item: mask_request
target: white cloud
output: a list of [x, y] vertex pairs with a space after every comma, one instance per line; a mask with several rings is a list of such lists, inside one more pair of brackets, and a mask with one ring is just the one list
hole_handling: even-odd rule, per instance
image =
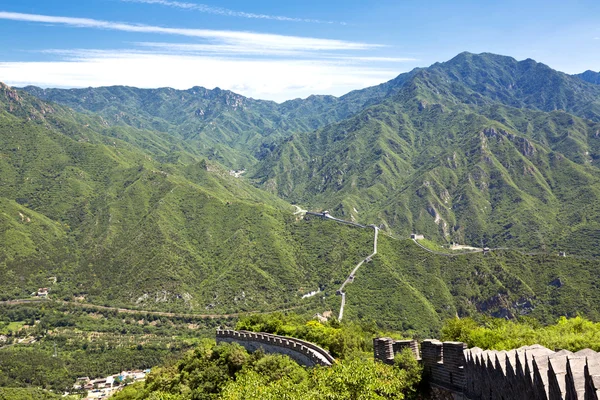
[[[315, 19], [297, 18], [294, 17], [260, 14], [232, 10], [220, 7], [215, 7], [204, 4], [191, 3], [187, 2], [160, 0], [122, 0], [120, 1], [128, 2], [150, 4], [155, 4], [187, 10], [192, 10], [207, 13], [225, 16], [255, 19], [261, 19], [291, 22], [323, 23], [330, 24], [337, 23], [334, 21], [327, 21]], [[339, 24], [345, 25], [344, 21]]]
[[385, 46], [360, 42], [248, 32], [164, 27], [105, 21], [95, 19], [0, 12], [0, 19], [64, 25], [74, 27], [154, 34], [177, 35], [198, 39], [197, 43], [140, 42], [134, 49], [108, 50], [104, 49], [54, 49], [42, 51], [53, 54], [55, 61], [0, 62], [0, 79], [13, 86], [36, 85], [46, 87], [76, 87], [125, 85], [149, 88], [166, 86], [184, 90], [196, 85], [211, 88], [218, 87], [235, 91], [250, 97], [280, 101], [312, 94], [327, 94], [340, 95], [352, 90], [381, 83], [396, 76], [400, 71], [389, 67], [390, 63], [416, 61], [410, 58], [373, 55], [369, 50], [380, 50]]
[[351, 62], [412, 62], [417, 61], [419, 59], [403, 57], [388, 57], [356, 56], [342, 55], [331, 52], [303, 51], [277, 47], [272, 48], [261, 46], [241, 46], [218, 44], [200, 44], [178, 43], [152, 42], [136, 42], [135, 45], [144, 48], [167, 53], [188, 54], [205, 54], [210, 53], [224, 55], [231, 55], [274, 56], [315, 57], [329, 59], [336, 59]]
[[250, 97], [280, 101], [312, 94], [327, 94], [340, 95], [352, 90], [381, 83], [399, 74], [396, 70], [349, 64], [338, 61], [310, 60], [246, 59], [124, 52], [93, 52], [79, 53], [75, 61], [39, 62], [12, 62], [0, 63], [0, 77], [8, 84], [13, 86], [36, 85], [44, 87], [76, 87], [122, 85], [150, 88], [167, 87], [186, 89], [196, 85], [211, 88], [218, 86]]
[[92, 19], [17, 13], [0, 11], [0, 19], [65, 25], [75, 27], [115, 30], [128, 32], [161, 34], [185, 36], [221, 42], [229, 45], [244, 46], [251, 46], [255, 48], [298, 50], [363, 50], [383, 47], [382, 45], [340, 40], [258, 33], [252, 32], [181, 28], [174, 28], [107, 21]]
[[137, 42], [135, 45], [154, 51], [182, 54], [204, 54], [209, 53], [223, 55], [230, 55], [277, 56], [315, 56], [319, 52], [313, 51], [293, 49], [278, 47], [257, 46], [251, 45], [243, 46], [232, 44], [214, 44], [208, 43], [200, 44], [178, 43], [150, 42]]

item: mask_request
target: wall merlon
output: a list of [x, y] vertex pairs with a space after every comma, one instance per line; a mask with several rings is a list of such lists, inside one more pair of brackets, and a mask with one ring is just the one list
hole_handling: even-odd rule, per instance
[[[437, 340], [426, 340], [421, 343], [421, 360], [424, 370], [424, 379], [441, 390], [446, 390], [456, 398], [498, 400], [598, 400], [600, 393], [600, 354], [587, 348], [576, 353], [564, 350], [556, 352], [539, 345], [526, 346], [508, 351], [483, 350], [479, 348], [467, 349], [465, 344], [457, 342], [441, 342]], [[393, 340], [389, 338], [378, 338], [373, 340], [375, 358], [387, 362], [393, 362]]]

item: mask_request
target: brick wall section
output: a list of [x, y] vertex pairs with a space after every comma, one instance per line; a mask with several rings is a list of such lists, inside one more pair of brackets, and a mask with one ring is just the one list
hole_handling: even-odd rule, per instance
[[287, 355], [302, 365], [311, 367], [316, 365], [331, 366], [335, 360], [328, 352], [315, 344], [294, 338], [275, 335], [264, 333], [258, 333], [245, 331], [225, 330], [217, 330], [216, 335], [216, 339], [217, 343], [225, 342], [229, 343], [234, 342], [241, 345], [251, 352], [261, 349], [266, 353], [274, 353]]
[[385, 337], [383, 338], [374, 338], [373, 340], [374, 358], [382, 361], [388, 364], [393, 364], [395, 356], [395, 354], [402, 352], [406, 348], [411, 349], [413, 355], [416, 359], [420, 359], [418, 342], [415, 340], [395, 340], [391, 338]]
[[464, 352], [466, 345], [461, 342], [442, 342], [435, 340], [425, 340], [421, 346], [422, 360], [425, 376], [432, 383], [463, 392], [466, 383], [465, 372], [465, 359]]
[[374, 338], [373, 341], [374, 354], [374, 358], [388, 364], [393, 364], [394, 358], [393, 339], [385, 337], [383, 338]]
[[[553, 351], [539, 345], [526, 346], [508, 351], [483, 350], [478, 348], [467, 349], [465, 343], [455, 342], [441, 342], [437, 340], [426, 340], [421, 343], [421, 354], [425, 380], [438, 390], [443, 389], [457, 397], [474, 400], [598, 400], [600, 392], [600, 353], [586, 349], [574, 353], [565, 350]], [[391, 342], [392, 350], [394, 341], [388, 338], [374, 339], [375, 358], [391, 363], [389, 347]]]
[[420, 358], [419, 345], [417, 340], [395, 340], [393, 343], [393, 350], [394, 354], [401, 353], [405, 348], [409, 348], [413, 354], [413, 355], [418, 361]]

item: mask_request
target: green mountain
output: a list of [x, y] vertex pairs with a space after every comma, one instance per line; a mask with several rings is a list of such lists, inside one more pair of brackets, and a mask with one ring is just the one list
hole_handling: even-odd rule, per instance
[[22, 89], [41, 99], [65, 105], [78, 111], [100, 116], [102, 124], [113, 129], [132, 127], [142, 131], [142, 137], [155, 136], [157, 132], [171, 144], [176, 143], [193, 152], [231, 167], [241, 169], [251, 165], [268, 154], [277, 139], [286, 137], [296, 132], [309, 132], [328, 124], [342, 120], [356, 113], [366, 106], [378, 102], [394, 91], [405, 79], [404, 75], [394, 80], [375, 87], [353, 92], [339, 98], [332, 96], [311, 96], [305, 99], [290, 100], [280, 104], [271, 101], [257, 100], [217, 88], [210, 90], [200, 87], [195, 87], [188, 90], [177, 90], [169, 88], [147, 89], [120, 86], [80, 89], [46, 89], [30, 86]]
[[[195, 88], [185, 91], [120, 87], [74, 90], [0, 87], [0, 295], [3, 300], [26, 297], [41, 287], [51, 287], [51, 298], [141, 309], [218, 314], [293, 308], [309, 315], [340, 307], [340, 297], [334, 293], [357, 263], [373, 251], [373, 231], [295, 214], [294, 203], [311, 210], [328, 209], [336, 216], [382, 227], [379, 253], [357, 273], [355, 282], [347, 287], [346, 319], [375, 320], [381, 327], [410, 330], [431, 335], [447, 317], [482, 313], [506, 318], [527, 314], [544, 321], [578, 312], [597, 319], [600, 306], [595, 294], [600, 240], [600, 87], [528, 60], [519, 62], [506, 56], [462, 54], [449, 61], [406, 73], [389, 82], [339, 97], [317, 96], [277, 103], [246, 98], [227, 91]], [[447, 255], [431, 253], [404, 239], [415, 230], [438, 244], [456, 243], [505, 249], [486, 254]], [[242, 177], [227, 171], [231, 168], [249, 169]], [[302, 295], [319, 290], [318, 295], [306, 298]], [[566, 251], [569, 257], [558, 257], [558, 251]]]
[[[90, 302], [154, 308], [189, 309], [207, 312], [241, 311], [281, 308], [304, 293], [329, 283], [340, 266], [350, 267], [359, 256], [361, 242], [368, 246], [369, 234], [346, 232], [335, 226], [327, 227], [331, 240], [324, 248], [317, 249], [313, 259], [305, 255], [305, 236], [315, 235], [310, 226], [296, 226], [292, 206], [232, 176], [220, 166], [200, 159], [187, 163], [161, 163], [130, 143], [95, 132], [92, 119], [60, 106], [52, 105], [2, 85], [0, 93], [0, 172], [2, 179], [0, 194], [3, 245], [0, 249], [0, 284], [3, 299], [21, 298], [49, 284], [48, 278], [57, 277], [58, 283], [52, 289], [54, 297], [81, 297]], [[323, 257], [316, 255], [329, 249], [334, 253]], [[86, 124], [76, 124], [77, 118]]]
[[469, 53], [461, 53], [450, 61], [432, 65], [420, 78], [423, 84], [428, 84], [436, 87], [430, 94], [439, 99], [446, 97], [448, 101], [457, 100], [465, 104], [479, 106], [495, 101], [511, 107], [535, 109], [548, 112], [558, 110], [562, 110], [581, 117], [585, 117], [597, 121], [600, 115], [600, 88], [563, 73], [530, 59], [519, 61], [509, 57], [485, 53], [477, 55]]
[[446, 63], [436, 64], [413, 74], [396, 94], [348, 119], [305, 135], [292, 135], [256, 166], [252, 174], [259, 184], [286, 199], [313, 207], [333, 210], [354, 220], [375, 221], [394, 233], [406, 236], [412, 231], [419, 231], [438, 241], [553, 251], [563, 250], [586, 255], [598, 255], [599, 242], [600, 151], [600, 88], [529, 60], [518, 62], [511, 58], [488, 54], [476, 55], [463, 53]]

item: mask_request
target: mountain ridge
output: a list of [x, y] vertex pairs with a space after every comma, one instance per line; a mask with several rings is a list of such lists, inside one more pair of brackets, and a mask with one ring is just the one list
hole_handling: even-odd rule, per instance
[[115, 126], [127, 125], [139, 129], [161, 131], [177, 137], [184, 142], [190, 143], [200, 151], [202, 155], [231, 167], [242, 169], [254, 163], [267, 154], [276, 141], [297, 132], [308, 132], [330, 123], [342, 120], [355, 113], [367, 104], [375, 103], [394, 90], [403, 79], [402, 75], [381, 85], [352, 92], [340, 97], [321, 95], [314, 95], [304, 99], [293, 99], [279, 104], [272, 101], [248, 98], [230, 91], [217, 88], [211, 90], [198, 86], [185, 90], [178, 90], [170, 88], [148, 89], [120, 86], [78, 89], [44, 89], [29, 85], [21, 89], [44, 100], [59, 103], [83, 112], [92, 112], [103, 117], [108, 125]]

